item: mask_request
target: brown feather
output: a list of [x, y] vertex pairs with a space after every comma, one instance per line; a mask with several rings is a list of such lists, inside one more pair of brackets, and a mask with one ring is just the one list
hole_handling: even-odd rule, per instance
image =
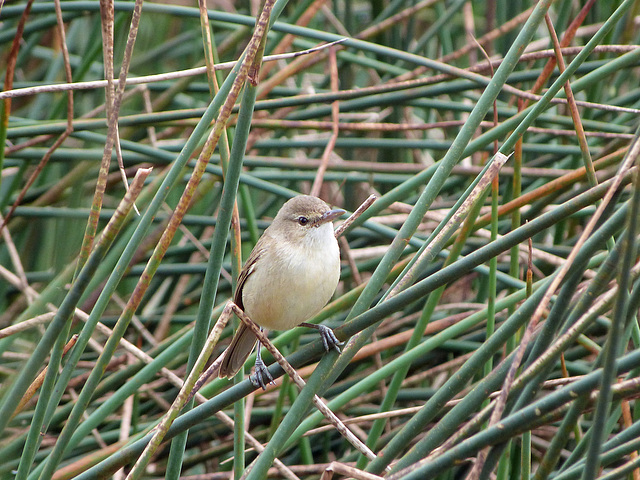
[[253, 350], [257, 340], [255, 334], [243, 323], [241, 323], [234, 336], [229, 347], [225, 350], [219, 373], [219, 378], [232, 378], [242, 367]]
[[[229, 346], [224, 352], [218, 376], [221, 378], [232, 378], [240, 370], [251, 353], [257, 341], [257, 337], [242, 321]], [[242, 289], [248, 277], [254, 272], [256, 264], [262, 253], [261, 242], [259, 241], [250, 254], [238, 278], [234, 299], [234, 303], [244, 311], [244, 306], [242, 300]]]

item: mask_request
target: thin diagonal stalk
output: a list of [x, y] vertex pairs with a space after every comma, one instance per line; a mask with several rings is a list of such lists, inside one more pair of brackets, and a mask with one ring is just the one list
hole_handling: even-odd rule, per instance
[[[389, 250], [380, 263], [373, 276], [350, 314], [350, 318], [367, 308], [380, 287], [392, 265], [400, 255], [424, 214], [429, 207], [452, 168], [463, 155], [463, 151], [483, 117], [492, 105], [498, 93], [499, 86], [503, 84], [510, 72], [514, 67], [519, 55], [517, 45], [524, 42], [533, 34], [533, 30], [544, 14], [549, 5], [545, 3], [539, 3], [520, 34], [519, 39], [509, 51], [504, 61], [495, 73], [494, 82], [487, 87], [461, 130], [435, 172], [410, 215], [391, 245]], [[344, 354], [346, 360], [355, 353], [346, 348]], [[380, 464], [381, 461], [379, 457], [374, 463]], [[364, 335], [362, 341], [368, 336]]]
[[[4, 401], [0, 410], [2, 414], [0, 418], [0, 431], [5, 428], [15, 408], [28, 386], [35, 377], [35, 371], [42, 364], [50, 349], [69, 320], [85, 287], [123, 224], [135, 198], [142, 188], [144, 180], [151, 171], [147, 169], [139, 171], [135, 190], [124, 198], [119, 209], [115, 213], [107, 227], [103, 232], [98, 243], [93, 250], [90, 256], [91, 262], [83, 269], [64, 300], [35, 350], [30, 357], [21, 374], [14, 382], [5, 396]], [[50, 370], [53, 375], [57, 375], [57, 363]], [[42, 400], [43, 404], [47, 400]]]
[[[130, 192], [123, 199], [111, 220], [105, 229], [86, 263], [48, 328], [46, 333], [30, 360], [35, 366], [23, 369], [23, 375], [13, 384], [11, 392], [4, 398], [7, 402], [3, 406], [9, 417], [16, 404], [9, 401], [22, 390], [22, 382], [29, 381], [28, 374], [41, 363], [52, 343], [59, 343], [59, 339], [65, 338], [60, 333], [67, 333], [70, 318], [84, 289], [115, 237], [122, 227], [131, 208], [143, 185], [146, 178], [150, 174], [150, 169], [141, 169], [136, 176]], [[41, 440], [40, 430], [44, 422], [47, 403], [52, 393], [53, 385], [58, 374], [58, 368], [62, 354], [62, 349], [55, 349], [51, 359], [50, 364], [31, 425], [23, 456], [25, 462], [21, 464], [20, 478], [24, 478], [28, 474], [28, 470], [32, 463], [33, 456]]]
[[[437, 228], [433, 233], [434, 237], [432, 242], [427, 241], [423, 247], [405, 269], [405, 276], [401, 274], [390, 288], [389, 296], [392, 296], [416, 278], [417, 273], [429, 260], [433, 260], [437, 251], [441, 249], [444, 243], [458, 226], [460, 218], [469, 210], [473, 213], [467, 219], [465, 225], [446, 261], [445, 266], [450, 265], [460, 253], [466, 239], [470, 233], [472, 222], [468, 221], [477, 215], [486, 194], [486, 188], [491, 181], [498, 172], [507, 157], [502, 156], [500, 160], [491, 164], [467, 198], [463, 195], [460, 200], [465, 202], [454, 213], [443, 229], [438, 232]], [[404, 350], [408, 350], [417, 345], [423, 335], [424, 330], [445, 287], [441, 287], [430, 295], [420, 320], [416, 325], [412, 336]], [[381, 411], [386, 411], [395, 400], [398, 390], [408, 371], [408, 366], [396, 373], [393, 378], [381, 407]], [[383, 418], [381, 421], [376, 421], [370, 432], [367, 445], [371, 448], [375, 445], [385, 423]], [[362, 460], [357, 466], [363, 469], [365, 465]]]
[[201, 352], [179, 393], [170, 409], [156, 428], [153, 436], [127, 476], [127, 480], [134, 480], [139, 479], [144, 472], [151, 458], [159, 447], [171, 425], [182, 409], [195, 383], [198, 378], [218, 341], [221, 334], [232, 313], [230, 306], [223, 311], [218, 321], [210, 333], [205, 343], [205, 347]]
[[134, 8], [129, 36], [120, 74], [120, 80], [117, 92], [112, 84], [113, 78], [113, 29], [114, 15], [113, 2], [104, 0], [99, 3], [103, 18], [103, 39], [105, 46], [104, 57], [106, 70], [107, 80], [112, 83], [106, 88], [107, 106], [107, 111], [109, 119], [107, 137], [101, 167], [96, 186], [90, 214], [85, 231], [83, 243], [78, 260], [77, 273], [82, 267], [91, 249], [97, 229], [98, 219], [103, 201], [113, 145], [116, 140], [117, 132], [117, 122], [120, 106], [124, 92], [132, 51], [135, 44], [141, 14], [142, 0], [136, 0]]
[[[584, 376], [573, 383], [537, 401], [523, 409], [503, 419], [499, 425], [495, 425], [473, 436], [429, 462], [421, 462], [417, 468], [413, 465], [410, 472], [400, 471], [388, 478], [395, 480], [399, 478], [410, 479], [426, 478], [435, 474], [457, 459], [464, 458], [478, 448], [486, 444], [495, 444], [503, 442], [504, 438], [513, 436], [534, 427], [538, 418], [547, 413], [583, 394], [594, 391], [603, 377], [602, 368]], [[624, 373], [640, 365], [640, 351], [635, 351], [617, 360], [615, 365], [617, 373]]]
[[[23, 8], [22, 12], [15, 35], [13, 39], [11, 51], [8, 57], [6, 68], [4, 86], [4, 90], [11, 90], [13, 85], [16, 63], [26, 22], [30, 14], [31, 9], [33, 5], [33, 0], [28, 0], [26, 4]], [[7, 136], [7, 131], [12, 102], [10, 98], [6, 98], [0, 104], [0, 169], [4, 169], [5, 152], [5, 148]], [[2, 177], [0, 174], [0, 185], [2, 185]], [[5, 224], [4, 219], [1, 227], [3, 229]]]
[[[209, 329], [209, 321], [215, 300], [217, 286], [222, 264], [222, 256], [225, 250], [226, 236], [230, 223], [239, 228], [239, 221], [237, 204], [235, 199], [239, 173], [242, 166], [242, 158], [235, 158], [229, 174], [229, 153], [228, 132], [225, 128], [222, 133], [219, 148], [225, 181], [220, 211], [209, 257], [209, 264], [203, 288], [203, 300], [200, 304], [190, 350], [189, 358], [187, 362], [187, 372], [190, 372], [203, 347], [203, 342]], [[219, 87], [214, 66], [214, 55], [212, 45], [212, 38], [208, 20], [206, 6], [203, 2], [199, 2], [201, 13], [201, 27], [204, 39], [204, 47], [210, 93], [214, 95], [219, 91]], [[176, 479], [180, 476], [184, 453], [187, 441], [188, 431], [172, 440], [166, 475], [168, 479]], [[254, 101], [248, 100], [245, 89], [245, 97], [242, 102], [239, 114], [239, 123], [246, 117], [247, 108], [252, 113]], [[233, 255], [233, 278], [236, 278], [238, 266], [238, 255]], [[230, 195], [233, 199], [232, 217], [234, 221], [228, 218]], [[237, 247], [237, 235], [232, 235], [232, 248]], [[243, 132], [250, 127], [239, 124], [238, 132]], [[189, 401], [184, 408], [188, 409], [192, 408], [193, 402]], [[237, 136], [237, 141], [241, 142], [242, 133]], [[261, 57], [260, 50], [256, 57]]]
[[[620, 267], [618, 275], [618, 292], [613, 312], [612, 322], [605, 345], [603, 367], [604, 374], [600, 386], [600, 393], [594, 415], [594, 423], [591, 428], [592, 434], [587, 453], [584, 472], [582, 478], [586, 480], [594, 479], [600, 467], [600, 452], [605, 439], [605, 425], [611, 406], [612, 395], [611, 390], [611, 383], [615, 373], [615, 363], [619, 355], [622, 332], [627, 313], [629, 295], [628, 288], [630, 281], [630, 270], [625, 267]], [[632, 206], [629, 210], [628, 222], [623, 241], [621, 266], [631, 265], [636, 255], [636, 238], [637, 218], [640, 207], [640, 177], [636, 171], [634, 177], [634, 192]], [[638, 153], [635, 158], [637, 164]]]
[[[228, 168], [225, 178], [220, 208], [211, 248], [207, 270], [204, 281], [202, 294], [195, 325], [191, 350], [191, 354], [198, 358], [196, 353], [202, 351], [202, 341], [196, 337], [202, 337], [209, 330], [209, 321], [215, 302], [219, 279], [229, 228], [231, 224], [233, 213], [237, 213], [236, 198], [244, 151], [250, 127], [256, 92], [256, 88], [248, 84], [245, 87]], [[256, 60], [260, 60], [261, 51], [258, 50]], [[185, 407], [192, 408], [192, 401]], [[265, 20], [261, 19], [265, 24]]]
[[103, 353], [98, 360], [89, 380], [83, 389], [77, 402], [48, 460], [42, 473], [43, 478], [50, 476], [57, 465], [78, 422], [83, 409], [87, 406], [89, 401], [107, 363], [111, 357], [131, 318], [148, 287], [151, 279], [172, 239], [174, 234], [186, 211], [197, 186], [204, 172], [209, 158], [229, 118], [232, 107], [240, 92], [248, 73], [249, 67], [257, 51], [261, 36], [265, 34], [265, 28], [268, 23], [269, 9], [266, 5], [263, 14], [268, 16], [257, 21], [255, 34], [247, 48], [247, 52], [240, 67], [229, 93], [226, 97], [218, 118], [202, 152], [199, 158], [194, 171], [175, 211], [146, 268], [141, 280], [134, 290], [124, 311], [114, 329], [114, 333], [108, 340]]
[[[390, 314], [397, 309], [421, 297], [426, 293], [456, 278], [459, 273], [453, 274], [452, 269], [445, 269], [407, 289], [388, 301], [384, 302], [362, 314], [335, 331], [337, 335], [344, 338], [342, 331], [348, 334], [352, 334], [378, 322], [380, 318]], [[482, 263], [504, 249], [508, 250], [511, 246], [508, 242], [520, 243], [545, 225], [551, 225], [580, 207], [581, 202], [592, 203], [591, 192], [572, 199], [574, 200], [566, 205], [567, 209], [549, 212], [523, 226], [500, 240], [477, 251], [466, 257], [462, 263]], [[168, 438], [198, 423], [221, 408], [246, 395], [256, 388], [247, 380], [213, 398], [206, 403], [178, 418], [168, 433]], [[120, 453], [92, 468], [77, 478], [87, 480], [94, 477], [98, 471], [110, 471], [118, 468], [142, 451], [150, 438], [146, 437], [119, 451]], [[318, 355], [322, 350], [321, 342], [316, 342], [292, 354], [288, 360], [295, 367], [303, 363], [311, 356]], [[282, 374], [282, 370], [273, 366], [269, 371], [275, 378]], [[594, 190], [605, 191], [608, 182], [604, 182]]]
[[[198, 126], [194, 131], [162, 183], [158, 192], [140, 220], [136, 229], [118, 262], [116, 268], [110, 276], [79, 338], [78, 343], [65, 367], [71, 370], [76, 364], [90, 337], [92, 331], [107, 305], [111, 296], [147, 231], [156, 213], [164, 202], [171, 188], [179, 179], [179, 174], [195, 149], [199, 141], [206, 131], [215, 114], [226, 99], [236, 77], [238, 68], [227, 79], [203, 116]], [[50, 456], [60, 457], [64, 448], [63, 444], [69, 441], [84, 408], [77, 402], [74, 407], [75, 413], [69, 420]], [[82, 392], [95, 389], [101, 373], [95, 369], [94, 377], [89, 379]], [[84, 397], [81, 392], [78, 402], [86, 402], [91, 395], [87, 392]], [[115, 335], [122, 336], [124, 329], [122, 324]], [[42, 463], [34, 473], [42, 470], [46, 464]], [[101, 368], [106, 367], [106, 357], [105, 361]]]

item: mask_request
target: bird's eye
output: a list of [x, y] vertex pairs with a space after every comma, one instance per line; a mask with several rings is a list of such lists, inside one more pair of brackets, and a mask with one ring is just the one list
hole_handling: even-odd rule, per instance
[[304, 216], [300, 216], [299, 218], [298, 216], [298, 223], [303, 226], [307, 224], [308, 224], [309, 220], [308, 218]]

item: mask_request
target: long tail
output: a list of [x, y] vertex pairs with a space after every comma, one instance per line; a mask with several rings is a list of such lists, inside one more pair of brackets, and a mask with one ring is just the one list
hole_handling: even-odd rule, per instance
[[257, 337], [250, 329], [246, 327], [244, 323], [241, 323], [232, 340], [228, 348], [225, 350], [218, 376], [221, 378], [232, 378], [240, 370], [251, 353], [257, 341]]

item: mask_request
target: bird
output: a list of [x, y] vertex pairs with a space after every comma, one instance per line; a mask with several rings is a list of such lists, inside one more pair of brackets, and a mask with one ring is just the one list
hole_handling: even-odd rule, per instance
[[[340, 251], [333, 227], [333, 221], [346, 212], [342, 209], [333, 209], [321, 199], [311, 195], [298, 195], [285, 202], [278, 212], [272, 223], [264, 232], [251, 252], [239, 275], [233, 299], [234, 303], [248, 315], [250, 319], [263, 329], [276, 330], [288, 330], [298, 326], [314, 328], [319, 330], [325, 350], [335, 349], [340, 352], [339, 341], [329, 327], [304, 322], [321, 310], [333, 296], [340, 278]], [[258, 338], [245, 324], [241, 322], [229, 346], [223, 354], [218, 377], [231, 379], [241, 368], [258, 342], [255, 372], [249, 379], [255, 386], [266, 389], [266, 383], [273, 383], [273, 379], [261, 358]]]

